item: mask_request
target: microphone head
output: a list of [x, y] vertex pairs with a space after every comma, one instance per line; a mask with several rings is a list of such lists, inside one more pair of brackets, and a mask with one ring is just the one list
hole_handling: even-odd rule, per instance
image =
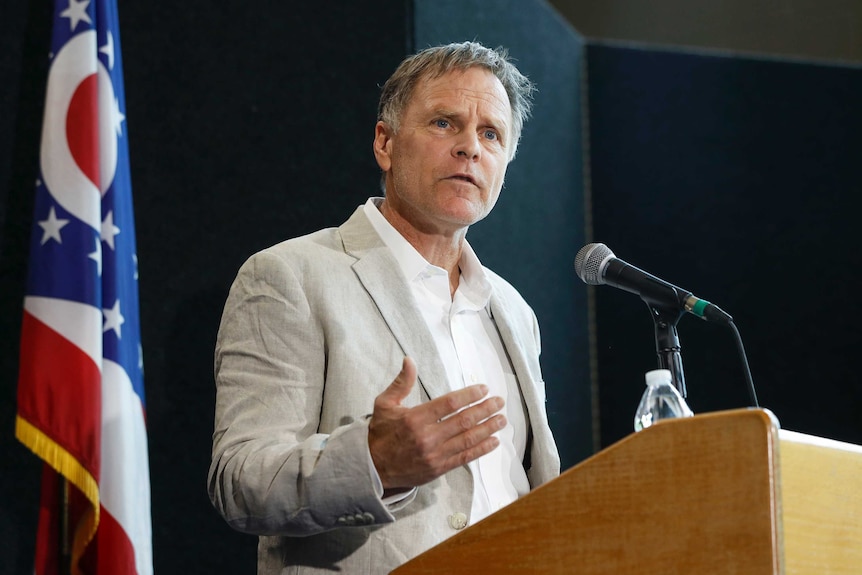
[[577, 274], [581, 280], [590, 285], [603, 285], [605, 282], [602, 272], [606, 261], [610, 258], [615, 257], [613, 253], [607, 246], [602, 243], [590, 243], [581, 248], [577, 254], [575, 259], [574, 266]]

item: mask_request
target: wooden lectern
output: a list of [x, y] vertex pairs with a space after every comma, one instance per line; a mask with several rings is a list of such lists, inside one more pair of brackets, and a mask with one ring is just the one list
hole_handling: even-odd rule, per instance
[[862, 573], [862, 447], [782, 430], [768, 410], [742, 409], [665, 421], [631, 435], [566, 471], [558, 478], [394, 570], [393, 575], [520, 574], [637, 575], [653, 573], [670, 574], [818, 575]]

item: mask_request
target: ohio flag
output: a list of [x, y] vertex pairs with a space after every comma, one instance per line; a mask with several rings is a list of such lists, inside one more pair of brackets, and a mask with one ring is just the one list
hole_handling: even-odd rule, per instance
[[152, 574], [150, 491], [138, 301], [136, 248], [130, 180], [119, 28], [115, 0], [57, 0], [54, 10], [52, 42], [41, 141], [40, 160], [22, 330], [16, 437], [45, 461], [35, 563], [36, 575], [52, 575], [66, 571], [69, 560], [72, 574]]

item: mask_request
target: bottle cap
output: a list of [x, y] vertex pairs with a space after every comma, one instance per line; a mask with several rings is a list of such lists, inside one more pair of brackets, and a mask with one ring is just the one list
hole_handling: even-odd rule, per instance
[[649, 371], [645, 374], [646, 386], [655, 386], [664, 383], [672, 383], [672, 375], [670, 370], [666, 369], [658, 369]]

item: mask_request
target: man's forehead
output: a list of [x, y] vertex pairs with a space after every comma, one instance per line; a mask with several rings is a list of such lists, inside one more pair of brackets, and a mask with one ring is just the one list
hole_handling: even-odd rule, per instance
[[453, 98], [475, 99], [484, 101], [506, 115], [511, 114], [511, 107], [508, 96], [500, 80], [491, 72], [484, 68], [478, 66], [465, 69], [454, 69], [438, 74], [427, 74], [419, 79], [413, 91], [411, 100], [421, 99], [424, 107], [434, 107], [435, 101]]

